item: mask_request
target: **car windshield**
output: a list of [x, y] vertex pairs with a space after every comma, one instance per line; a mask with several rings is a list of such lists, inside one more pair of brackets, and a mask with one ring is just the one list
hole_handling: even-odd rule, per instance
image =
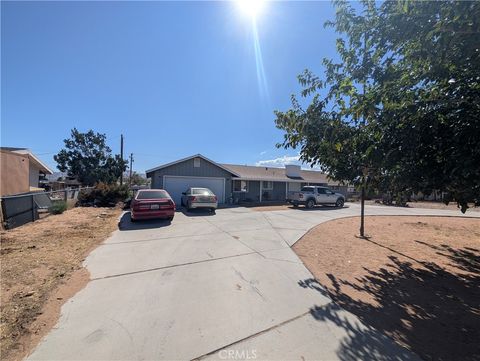
[[202, 188], [195, 188], [193, 189], [192, 190], [192, 194], [197, 195], [213, 195], [212, 191], [208, 190], [210, 189]]
[[168, 195], [165, 191], [161, 190], [158, 190], [154, 191], [139, 191], [138, 195], [137, 195], [136, 199], [156, 199], [169, 198]]
[[314, 191], [314, 187], [308, 186], [306, 187], [302, 187], [301, 191], [304, 192], [312, 192]]

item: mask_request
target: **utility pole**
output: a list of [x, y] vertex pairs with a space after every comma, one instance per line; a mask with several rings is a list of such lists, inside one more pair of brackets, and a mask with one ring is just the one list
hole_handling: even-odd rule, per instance
[[133, 185], [132, 184], [132, 175], [133, 159], [133, 153], [131, 153], [130, 156], [130, 162], [129, 179], [129, 186]]
[[[123, 147], [124, 143], [123, 134], [121, 134], [120, 152], [120, 156], [122, 161], [123, 161]], [[120, 176], [120, 185], [123, 185], [123, 168]]]

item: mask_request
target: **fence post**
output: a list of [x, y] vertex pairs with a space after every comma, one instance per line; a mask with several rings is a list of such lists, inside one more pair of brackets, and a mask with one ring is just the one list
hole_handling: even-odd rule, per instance
[[67, 202], [68, 196], [68, 191], [66, 188], [64, 191], [64, 201]]
[[1, 198], [0, 199], [0, 230], [4, 230], [5, 229], [4, 222], [5, 221], [3, 215], [3, 202]]
[[32, 222], [36, 221], [35, 220], [35, 205], [34, 198], [33, 194], [30, 196], [31, 200], [31, 206], [32, 218]]

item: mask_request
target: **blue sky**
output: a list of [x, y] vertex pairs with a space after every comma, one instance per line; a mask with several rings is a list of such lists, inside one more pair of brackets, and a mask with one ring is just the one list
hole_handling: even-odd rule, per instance
[[72, 127], [85, 131], [90, 129], [107, 134], [108, 142], [114, 152], [119, 152], [120, 134], [125, 136], [125, 154], [134, 153], [134, 170], [142, 172], [149, 168], [194, 154], [200, 153], [218, 162], [245, 164], [280, 165], [283, 161], [292, 162], [297, 152], [293, 150], [276, 149], [275, 144], [282, 140], [282, 132], [275, 128], [273, 110], [287, 110], [290, 106], [290, 95], [301, 90], [296, 78], [306, 67], [320, 74], [322, 57], [335, 57], [335, 32], [323, 27], [324, 20], [333, 19], [334, 11], [330, 2], [269, 2], [257, 19], [258, 42], [262, 53], [264, 76], [260, 87], [252, 20], [240, 12], [235, 2], [1, 2], [1, 146], [29, 147], [54, 169], [53, 155], [60, 150]]

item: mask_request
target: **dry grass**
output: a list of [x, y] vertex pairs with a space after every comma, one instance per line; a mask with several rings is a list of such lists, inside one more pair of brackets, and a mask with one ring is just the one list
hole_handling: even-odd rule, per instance
[[[480, 356], [480, 246], [480, 219], [440, 217], [389, 217], [373, 216], [366, 218], [366, 233], [370, 235], [367, 239], [357, 238], [359, 218], [355, 217], [332, 221], [319, 225], [306, 234], [294, 247], [295, 251], [336, 303], [355, 314], [364, 322], [373, 326], [402, 345], [412, 350], [425, 360], [478, 360]], [[311, 280], [302, 286], [315, 287]]]
[[12, 230], [1, 232], [1, 347], [2, 359], [22, 359], [34, 343], [55, 323], [61, 305], [88, 281], [88, 272], [82, 268], [82, 262], [88, 253], [108, 236], [117, 226], [118, 218], [121, 213], [121, 209], [99, 208], [74, 208], [61, 214], [48, 217]]

